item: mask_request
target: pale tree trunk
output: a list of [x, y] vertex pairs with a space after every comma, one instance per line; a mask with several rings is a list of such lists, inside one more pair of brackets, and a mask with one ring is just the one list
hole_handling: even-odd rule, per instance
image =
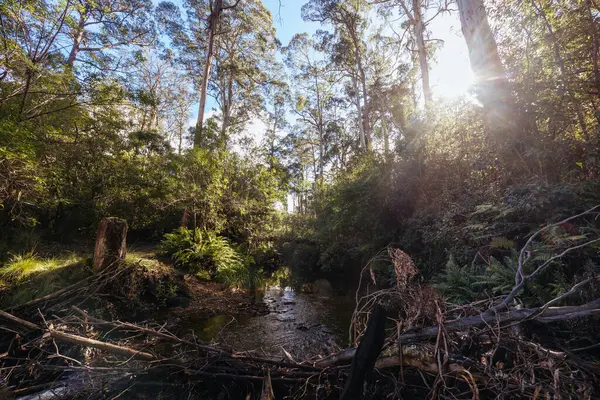
[[497, 45], [490, 27], [487, 17], [485, 8], [482, 0], [457, 0], [462, 30], [464, 36], [468, 47], [470, 62], [477, 82], [496, 81], [505, 81], [505, 71], [498, 54]]
[[422, 16], [421, 0], [412, 0], [413, 16], [413, 30], [417, 47], [420, 69], [425, 105], [428, 106], [432, 100], [432, 94], [430, 85], [429, 70], [424, 36], [425, 32], [425, 28]]
[[76, 60], [78, 53], [79, 53], [81, 44], [83, 41], [85, 31], [85, 27], [87, 16], [87, 11], [85, 11], [80, 15], [80, 19], [78, 24], [77, 29], [74, 35], [72, 47], [68, 57], [66, 65], [68, 69], [72, 69]]
[[218, 22], [223, 8], [223, 0], [215, 0], [208, 22], [208, 41], [204, 66], [199, 105], [198, 117], [196, 125], [196, 131], [194, 137], [194, 147], [198, 147], [200, 144], [202, 133], [204, 116], [209, 77], [212, 65], [214, 41]]
[[[498, 52], [497, 45], [488, 21], [485, 8], [482, 0], [457, 0], [462, 30], [468, 48], [471, 67], [475, 78], [478, 98], [485, 109], [486, 122], [490, 131], [490, 140], [492, 145], [501, 155], [505, 163], [512, 163], [510, 153], [516, 152], [518, 156], [522, 152], [517, 148], [524, 145], [521, 134], [527, 127], [526, 121], [520, 117]], [[522, 156], [518, 157], [522, 162]]]
[[364, 148], [368, 151], [371, 151], [372, 145], [372, 141], [370, 128], [369, 113], [368, 95], [367, 88], [366, 75], [362, 66], [362, 62], [359, 60], [359, 70], [361, 78], [362, 89], [363, 99], [363, 106], [362, 121], [366, 147]]
[[223, 116], [222, 127], [221, 132], [223, 140], [225, 140], [229, 126], [231, 125], [231, 114], [233, 102], [233, 77], [231, 72], [228, 80], [226, 93], [223, 99]]
[[362, 124], [362, 133], [364, 136], [364, 147], [366, 151], [371, 151], [371, 134], [370, 129], [368, 97], [367, 80], [365, 71], [363, 65], [361, 46], [361, 44], [356, 32], [352, 26], [349, 26], [348, 28], [354, 47], [356, 63], [356, 67], [358, 72], [361, 85], [362, 93], [363, 106], [362, 110], [360, 124]]
[[363, 120], [361, 104], [360, 95], [356, 77], [353, 73], [352, 78], [352, 82], [355, 93], [355, 99], [354, 103], [355, 103], [357, 109], [357, 113], [359, 132], [359, 138], [361, 146], [365, 149], [367, 148], [363, 123]]

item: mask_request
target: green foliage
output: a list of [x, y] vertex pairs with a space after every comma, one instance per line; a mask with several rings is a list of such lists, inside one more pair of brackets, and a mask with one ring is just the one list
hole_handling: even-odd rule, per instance
[[74, 254], [64, 257], [41, 258], [32, 251], [19, 255], [13, 255], [0, 269], [0, 279], [4, 280], [12, 284], [21, 283], [37, 275], [80, 262], [81, 258]]
[[158, 249], [159, 254], [172, 257], [176, 267], [204, 277], [209, 277], [233, 287], [253, 289], [259, 286], [263, 275], [261, 270], [252, 267], [253, 261], [251, 257], [243, 257], [231, 244], [228, 239], [218, 235], [212, 231], [204, 231], [199, 228], [192, 230], [183, 227], [166, 234]]
[[457, 265], [453, 257], [450, 257], [444, 270], [433, 279], [433, 287], [443, 296], [450, 301], [459, 304], [465, 304], [477, 299], [481, 296], [481, 292], [478, 291], [476, 277], [468, 266], [462, 266]]

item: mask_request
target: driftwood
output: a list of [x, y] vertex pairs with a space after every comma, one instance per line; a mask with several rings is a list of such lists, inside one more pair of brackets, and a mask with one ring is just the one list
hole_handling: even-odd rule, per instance
[[[152, 354], [121, 346], [119, 346], [104, 342], [58, 331], [56, 330], [47, 330], [46, 335], [60, 341], [103, 350], [113, 354], [126, 356], [136, 359], [150, 361], [156, 359]], [[18, 318], [13, 315], [0, 310], [0, 317], [4, 318], [12, 322], [23, 326], [33, 330], [38, 330], [42, 329], [41, 327], [28, 321]]]
[[12, 322], [30, 329], [40, 329], [38, 326], [30, 322], [17, 317], [4, 311], [0, 310], [0, 318], [3, 318]]
[[152, 354], [125, 347], [103, 342], [93, 339], [86, 338], [54, 330], [50, 330], [49, 333], [50, 337], [65, 342], [76, 344], [78, 345], [100, 349], [112, 354], [121, 355], [135, 359], [149, 361], [155, 360], [155, 358]]

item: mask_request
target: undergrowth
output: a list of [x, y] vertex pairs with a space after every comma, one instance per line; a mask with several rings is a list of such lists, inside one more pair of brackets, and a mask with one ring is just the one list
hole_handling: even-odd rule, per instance
[[176, 267], [194, 274], [201, 279], [213, 279], [232, 287], [252, 289], [260, 285], [263, 274], [261, 270], [254, 267], [252, 257], [242, 255], [238, 250], [234, 248], [228, 239], [211, 231], [201, 230], [197, 228], [192, 230], [182, 227], [170, 233], [166, 234], [158, 249], [159, 255], [170, 256]]
[[2, 298], [2, 305], [17, 305], [51, 293], [69, 285], [89, 274], [89, 260], [74, 254], [45, 258], [41, 257], [32, 251], [19, 255], [13, 255], [5, 265], [0, 268], [0, 286], [5, 292]]
[[27, 253], [18, 255], [13, 255], [5, 265], [0, 268], [0, 279], [4, 280], [7, 284], [14, 283], [21, 283], [36, 275], [74, 264], [81, 261], [81, 257], [75, 254], [71, 254], [61, 257], [41, 258], [32, 251]]

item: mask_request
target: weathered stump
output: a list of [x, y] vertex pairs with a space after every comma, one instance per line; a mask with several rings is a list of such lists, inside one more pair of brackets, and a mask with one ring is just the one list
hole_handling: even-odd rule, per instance
[[99, 225], [96, 241], [93, 260], [93, 268], [94, 272], [100, 271], [116, 262], [125, 258], [126, 254], [126, 238], [128, 227], [127, 222], [122, 219], [114, 217], [108, 217], [102, 219]]

